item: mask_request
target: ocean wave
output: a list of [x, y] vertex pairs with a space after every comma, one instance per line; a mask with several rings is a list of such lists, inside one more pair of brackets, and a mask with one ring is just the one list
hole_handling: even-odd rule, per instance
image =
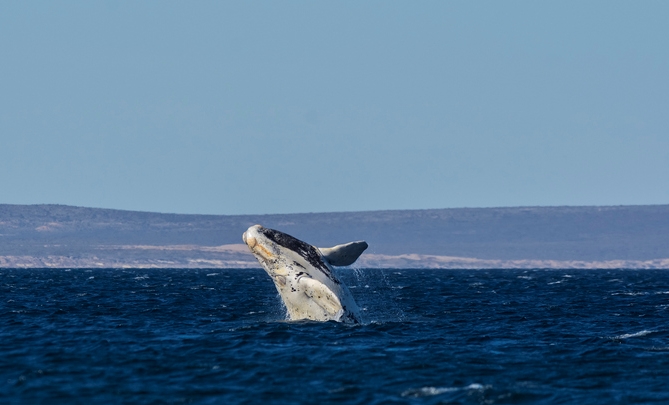
[[475, 390], [482, 391], [491, 388], [491, 386], [474, 383], [464, 387], [424, 387], [417, 389], [411, 389], [404, 391], [401, 395], [404, 397], [418, 397], [433, 396], [451, 392], [471, 390]]
[[638, 296], [647, 295], [650, 293], [646, 292], [617, 292], [610, 295], [614, 296], [618, 296], [620, 295], [629, 296]]
[[614, 337], [611, 337], [611, 339], [616, 340], [622, 340], [630, 338], [640, 337], [648, 335], [652, 333], [655, 333], [656, 331], [647, 330], [643, 330], [635, 333], [619, 335]]

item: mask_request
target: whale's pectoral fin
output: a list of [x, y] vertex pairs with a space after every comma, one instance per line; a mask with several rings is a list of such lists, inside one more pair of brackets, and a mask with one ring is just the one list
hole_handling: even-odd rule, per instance
[[328, 313], [333, 316], [337, 314], [342, 308], [340, 300], [329, 288], [319, 281], [307, 277], [303, 277], [298, 280], [298, 285], [303, 288], [305, 294], [311, 298], [315, 303], [321, 307]]
[[368, 244], [364, 241], [357, 241], [335, 246], [331, 248], [318, 248], [323, 256], [331, 265], [338, 266], [347, 266], [354, 263], [368, 246]]

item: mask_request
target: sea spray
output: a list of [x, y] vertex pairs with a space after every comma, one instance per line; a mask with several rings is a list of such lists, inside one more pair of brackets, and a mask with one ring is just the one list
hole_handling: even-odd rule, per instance
[[350, 266], [350, 272], [343, 272], [339, 273], [344, 277], [347, 273], [351, 275], [350, 279], [345, 280], [352, 290], [353, 295], [364, 314], [366, 322], [388, 322], [403, 321], [407, 318], [397, 302], [397, 298], [398, 290], [402, 288], [394, 286], [388, 279], [387, 270], [383, 269], [362, 269], [356, 266]]

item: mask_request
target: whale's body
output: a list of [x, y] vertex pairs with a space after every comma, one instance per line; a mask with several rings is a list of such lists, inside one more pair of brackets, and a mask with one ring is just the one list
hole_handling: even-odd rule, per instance
[[331, 266], [343, 266], [352, 264], [368, 246], [364, 241], [354, 242], [325, 249], [320, 249], [282, 232], [256, 225], [249, 228], [243, 235], [243, 239], [273, 281], [286, 307], [290, 320], [299, 320], [306, 319], [320, 321], [334, 320], [344, 322], [357, 323], [361, 322], [359, 309], [347, 287], [337, 278]]

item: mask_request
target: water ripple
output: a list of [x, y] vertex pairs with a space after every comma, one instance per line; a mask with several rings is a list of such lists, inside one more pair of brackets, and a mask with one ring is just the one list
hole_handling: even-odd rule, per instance
[[272, 283], [261, 270], [166, 270], [106, 269], [100, 270], [4, 269], [0, 274], [0, 398], [9, 403], [333, 403], [430, 403], [513, 404], [669, 402], [669, 339], [666, 297], [669, 286], [668, 272], [608, 270], [589, 271], [525, 270], [366, 270], [342, 271], [340, 275], [365, 311], [362, 325], [347, 325], [334, 322], [289, 322]]

